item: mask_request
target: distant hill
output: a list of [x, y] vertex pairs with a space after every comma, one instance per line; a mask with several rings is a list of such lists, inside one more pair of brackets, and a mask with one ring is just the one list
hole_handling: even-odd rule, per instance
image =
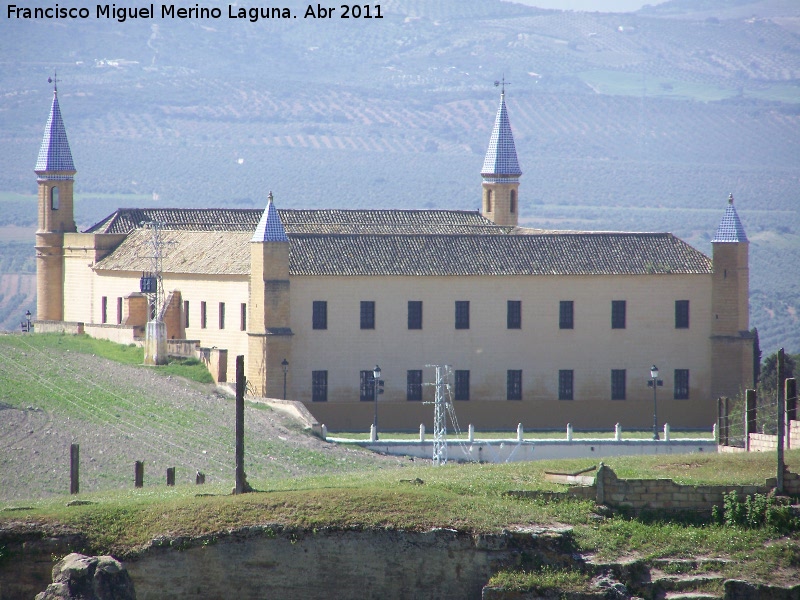
[[[674, 0], [625, 14], [545, 10], [508, 2], [393, 0], [381, 4], [383, 19], [361, 20], [160, 20], [13, 21], [5, 24], [0, 46], [0, 70], [3, 92], [0, 108], [0, 186], [0, 225], [35, 226], [35, 182], [32, 171], [50, 100], [46, 76], [59, 69], [61, 105], [77, 167], [77, 219], [84, 228], [119, 206], [263, 206], [269, 189], [285, 207], [478, 208], [479, 171], [499, 97], [492, 83], [505, 75], [510, 116], [522, 168], [521, 215], [528, 225], [549, 227], [673, 231], [706, 252], [730, 191], [751, 239], [752, 324], [759, 328], [764, 349], [800, 350], [800, 191], [800, 4], [790, 0]], [[1, 320], [0, 326], [18, 326], [18, 317]], [[307, 4], [289, 2], [297, 11]]]

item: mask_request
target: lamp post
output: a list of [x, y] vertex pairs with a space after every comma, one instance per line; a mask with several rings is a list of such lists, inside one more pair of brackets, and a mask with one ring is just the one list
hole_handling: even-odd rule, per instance
[[288, 361], [284, 358], [281, 363], [283, 371], [283, 399], [286, 400], [287, 396], [287, 376], [289, 365]]
[[375, 433], [375, 439], [378, 440], [378, 406], [379, 382], [381, 375], [381, 371], [380, 366], [376, 365], [373, 371], [373, 382], [374, 404], [374, 418], [373, 422]]
[[32, 330], [31, 314], [30, 310], [27, 310], [25, 314], [27, 322], [27, 327], [26, 331], [30, 333]]
[[648, 382], [648, 387], [653, 387], [653, 440], [659, 440], [657, 413], [657, 395], [656, 391], [658, 386], [663, 386], [663, 380], [658, 379], [659, 371], [656, 365], [653, 365], [650, 370], [650, 379]]

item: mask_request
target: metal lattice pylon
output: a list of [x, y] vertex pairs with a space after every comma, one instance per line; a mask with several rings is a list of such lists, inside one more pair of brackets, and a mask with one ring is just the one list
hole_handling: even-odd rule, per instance
[[446, 418], [452, 404], [450, 378], [452, 370], [449, 365], [425, 365], [435, 368], [435, 380], [433, 384], [435, 388], [434, 413], [433, 462], [437, 466], [446, 464], [448, 459]]

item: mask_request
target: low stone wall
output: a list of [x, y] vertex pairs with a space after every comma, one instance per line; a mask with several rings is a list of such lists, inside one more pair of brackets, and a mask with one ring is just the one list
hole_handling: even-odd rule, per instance
[[126, 345], [134, 343], [141, 344], [141, 339], [144, 334], [144, 329], [128, 325], [104, 324], [83, 324], [83, 332], [96, 339], [105, 339], [120, 344]]
[[[513, 491], [506, 494], [512, 496], [551, 499], [566, 497], [588, 500], [593, 499], [598, 503], [612, 507], [629, 509], [635, 512], [648, 510], [671, 511], [692, 511], [710, 513], [714, 506], [722, 506], [724, 495], [734, 491], [741, 498], [759, 493], [766, 494], [777, 486], [776, 478], [768, 478], [763, 485], [680, 485], [669, 479], [621, 479], [608, 467], [601, 463], [593, 485], [571, 487], [565, 492], [539, 492]], [[800, 475], [787, 471], [784, 475], [784, 493], [794, 496], [800, 495]]]
[[51, 333], [78, 334], [84, 334], [84, 323], [80, 322], [53, 321], [41, 320], [37, 320], [33, 322], [33, 331], [36, 333]]
[[169, 356], [186, 357], [191, 357], [198, 358], [200, 350], [200, 340], [174, 339], [167, 339], [167, 351]]

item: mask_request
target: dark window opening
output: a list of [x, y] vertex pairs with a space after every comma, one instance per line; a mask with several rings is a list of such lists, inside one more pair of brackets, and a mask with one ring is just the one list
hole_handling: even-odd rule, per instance
[[612, 329], [626, 329], [626, 301], [622, 300], [614, 300], [612, 303], [612, 311], [611, 322]]
[[312, 402], [327, 402], [328, 375], [328, 370], [320, 370], [318, 371], [312, 371]]
[[247, 307], [246, 303], [240, 303], [240, 331], [246, 331], [247, 327]]
[[507, 300], [507, 329], [521, 329], [521, 301], [513, 300]]
[[420, 401], [423, 399], [422, 370], [407, 370], [407, 401]]
[[626, 400], [626, 370], [611, 370], [611, 400]]
[[422, 301], [408, 301], [408, 330], [422, 330]]
[[455, 370], [455, 382], [454, 399], [466, 401], [470, 399], [470, 370]]
[[689, 328], [689, 300], [675, 300], [675, 328]]
[[327, 330], [327, 301], [313, 301], [312, 310], [312, 328], [316, 330]]
[[225, 303], [221, 302], [219, 304], [219, 329], [221, 330], [225, 328]]
[[522, 400], [522, 370], [507, 370], [507, 400]]
[[361, 301], [360, 306], [360, 329], [375, 329], [375, 301]]
[[689, 369], [676, 369], [674, 372], [674, 399], [689, 399]]
[[574, 398], [573, 382], [574, 374], [573, 370], [559, 370], [559, 400], [573, 400]]
[[574, 301], [560, 301], [559, 312], [559, 329], [574, 329]]
[[455, 329], [470, 329], [470, 313], [469, 309], [470, 305], [470, 301], [455, 301]]
[[101, 323], [105, 324], [107, 321], [108, 297], [104, 296], [101, 299]]
[[374, 401], [374, 378], [372, 370], [362, 370], [360, 373], [360, 387], [359, 396], [361, 401]]

